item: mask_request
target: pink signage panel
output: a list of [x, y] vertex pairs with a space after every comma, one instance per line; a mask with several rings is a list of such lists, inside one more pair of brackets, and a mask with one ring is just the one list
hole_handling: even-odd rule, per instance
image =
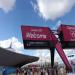
[[64, 26], [63, 29], [64, 37], [64, 41], [75, 41], [75, 26]]
[[21, 26], [23, 39], [26, 40], [45, 40], [43, 41], [48, 40], [49, 40], [49, 28], [47, 27], [41, 27], [29, 26]]
[[64, 38], [63, 40], [66, 41], [75, 41], [75, 26], [67, 25], [61, 25], [59, 29], [59, 32], [62, 31], [63, 36], [60, 36]]

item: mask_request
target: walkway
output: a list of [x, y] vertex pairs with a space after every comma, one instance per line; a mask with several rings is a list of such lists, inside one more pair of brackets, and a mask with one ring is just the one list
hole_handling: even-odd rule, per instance
[[75, 73], [69, 73], [66, 75], [75, 75]]

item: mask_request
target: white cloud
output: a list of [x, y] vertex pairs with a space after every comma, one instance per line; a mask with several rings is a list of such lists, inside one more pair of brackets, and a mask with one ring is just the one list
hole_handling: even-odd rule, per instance
[[71, 11], [72, 8], [75, 4], [75, 0], [36, 0], [36, 3], [31, 2], [32, 6], [33, 6], [34, 10], [38, 12], [38, 14], [46, 20], [51, 19], [51, 20], [55, 20], [55, 19], [60, 17]]
[[16, 0], [0, 0], [0, 9], [1, 9], [5, 12], [7, 13], [13, 9], [15, 5]]
[[[23, 53], [23, 51], [20, 50], [23, 49], [23, 44], [21, 42], [19, 42], [19, 40], [16, 37], [12, 37], [13, 38], [7, 39], [7, 40], [2, 40], [2, 41], [0, 41], [0, 47], [3, 47], [3, 48], [8, 48], [9, 50], [14, 51], [14, 52]], [[12, 49], [9, 49], [10, 45], [11, 44], [11, 47]], [[11, 43], [12, 43], [12, 44]]]
[[20, 42], [19, 41], [17, 38], [13, 37], [11, 39], [12, 43], [12, 47], [17, 49], [22, 48], [23, 48], [23, 44]]

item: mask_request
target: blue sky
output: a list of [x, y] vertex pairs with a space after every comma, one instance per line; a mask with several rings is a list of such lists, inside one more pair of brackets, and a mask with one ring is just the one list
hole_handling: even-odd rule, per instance
[[[75, 25], [75, 0], [0, 0], [0, 36], [1, 34], [0, 39], [0, 43], [1, 47], [8, 47], [10, 44], [12, 40], [13, 44], [12, 46], [15, 50], [16, 51], [22, 53], [31, 55], [35, 55], [36, 52], [36, 55], [39, 55], [39, 51], [35, 50], [37, 51], [29, 50], [29, 51], [24, 50], [22, 40], [21, 29], [21, 25], [25, 25], [38, 26], [46, 26], [51, 28], [52, 29], [57, 29], [57, 28], [61, 23], [66, 24], [68, 24]], [[46, 50], [48, 51], [41, 50], [43, 51], [43, 55], [42, 53], [43, 56], [48, 55], [49, 55], [48, 52], [50, 51]], [[67, 54], [69, 55], [71, 51], [69, 52], [66, 51]]]

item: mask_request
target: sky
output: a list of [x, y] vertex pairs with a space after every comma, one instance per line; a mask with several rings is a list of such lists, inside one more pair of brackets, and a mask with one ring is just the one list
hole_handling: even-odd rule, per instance
[[[0, 0], [0, 47], [7, 48], [9, 47], [12, 42], [12, 45], [13, 51], [24, 54], [38, 56], [42, 57], [40, 56], [47, 58], [45, 59], [42, 58], [42, 60], [50, 61], [50, 54], [48, 49], [44, 50], [45, 49], [41, 50], [37, 49], [39, 50], [34, 49], [36, 50], [28, 50], [24, 49], [23, 44], [21, 29], [21, 25], [32, 26], [37, 26], [48, 27], [54, 30], [58, 30], [56, 29], [61, 25], [59, 24], [75, 25], [75, 0]], [[68, 56], [72, 54], [75, 55], [74, 53], [75, 53], [73, 49], [69, 49], [71, 50], [64, 50], [66, 54], [68, 59], [70, 60], [75, 59], [75, 57], [72, 58], [68, 58]], [[60, 61], [60, 63], [62, 62], [57, 52], [54, 53], [56, 53], [55, 56], [55, 61], [58, 62]], [[41, 61], [41, 58], [40, 59]], [[46, 60], [47, 59], [49, 60]]]

